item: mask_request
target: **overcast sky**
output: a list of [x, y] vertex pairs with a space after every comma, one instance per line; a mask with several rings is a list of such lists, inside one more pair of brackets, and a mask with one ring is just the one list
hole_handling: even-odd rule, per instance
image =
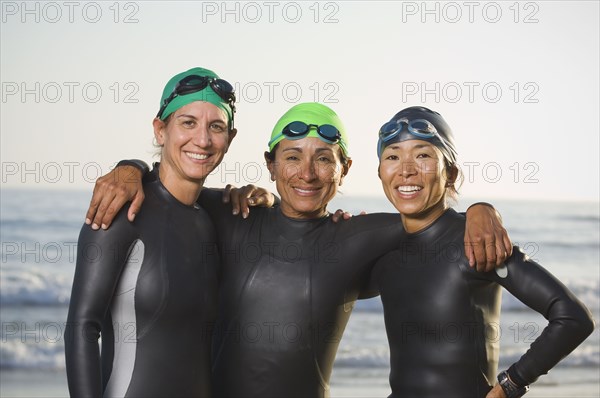
[[320, 101], [332, 107], [346, 123], [354, 165], [343, 187], [346, 195], [384, 195], [377, 177], [376, 141], [378, 128], [401, 108], [420, 104], [440, 112], [454, 129], [465, 180], [462, 190], [464, 197], [599, 200], [599, 36], [599, 5], [598, 1], [470, 2], [376, 2], [372, 1], [294, 2], [40, 2], [2, 1], [1, 50], [1, 143], [2, 187], [92, 190], [92, 181], [122, 158], [139, 158], [152, 162], [152, 120], [158, 109], [161, 91], [170, 76], [197, 65], [211, 69], [235, 85], [239, 99], [236, 123], [239, 132], [221, 168], [206, 182], [209, 187], [246, 181], [274, 188], [268, 180], [262, 158], [272, 128], [279, 116], [297, 102]]

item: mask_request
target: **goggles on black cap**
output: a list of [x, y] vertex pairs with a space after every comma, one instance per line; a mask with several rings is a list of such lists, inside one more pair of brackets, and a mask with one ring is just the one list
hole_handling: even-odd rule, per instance
[[432, 123], [425, 119], [416, 119], [410, 120], [403, 116], [402, 118], [390, 121], [386, 123], [380, 128], [379, 135], [377, 153], [379, 158], [387, 145], [393, 141], [404, 141], [412, 139], [419, 139], [432, 142], [435, 145], [443, 148], [444, 157], [453, 162], [456, 158], [456, 154], [454, 150], [448, 146], [445, 139], [439, 134], [436, 128]]

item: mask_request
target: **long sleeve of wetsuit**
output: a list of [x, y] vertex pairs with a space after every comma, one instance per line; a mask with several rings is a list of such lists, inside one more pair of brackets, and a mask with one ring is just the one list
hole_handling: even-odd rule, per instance
[[134, 235], [134, 227], [126, 219], [128, 204], [120, 212], [109, 230], [93, 231], [87, 224], [82, 227], [78, 242], [76, 267], [65, 334], [65, 344], [66, 366], [69, 390], [72, 397], [101, 397], [103, 393], [101, 360], [98, 341], [102, 328], [102, 323], [107, 313], [123, 267], [126, 262]]
[[549, 322], [540, 335], [531, 345], [528, 351], [515, 363], [509, 368], [509, 375], [513, 381], [519, 385], [525, 385], [533, 383], [541, 375], [545, 374], [561, 360], [571, 352], [593, 332], [594, 324], [589, 310], [557, 279], [541, 266], [531, 260], [515, 245], [513, 254], [506, 262], [507, 275], [503, 278], [498, 276], [503, 271], [486, 273], [493, 276], [495, 280], [526, 305], [543, 315]]

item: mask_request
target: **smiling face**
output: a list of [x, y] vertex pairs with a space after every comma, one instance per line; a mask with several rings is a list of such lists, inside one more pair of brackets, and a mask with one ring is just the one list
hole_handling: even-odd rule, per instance
[[[401, 214], [407, 232], [415, 232], [434, 222], [447, 208], [445, 199], [447, 182], [449, 182], [445, 169], [443, 156], [439, 149], [427, 141], [419, 140], [410, 140], [391, 144], [385, 148], [382, 154], [379, 167], [379, 174], [384, 191], [388, 199]], [[451, 174], [455, 178], [454, 169]]]
[[336, 194], [339, 187], [351, 164], [349, 158], [347, 166], [342, 164], [341, 150], [338, 145], [326, 143], [319, 138], [309, 137], [304, 139], [292, 140], [284, 139], [277, 144], [274, 161], [266, 157], [267, 165], [272, 177], [276, 182], [277, 191], [281, 197], [281, 209], [283, 214], [289, 217], [299, 219], [310, 219], [322, 217], [327, 214], [326, 206]]
[[181, 200], [177, 193], [185, 195], [188, 189], [194, 188], [199, 192], [207, 176], [219, 165], [228, 149], [229, 145], [236, 134], [235, 130], [229, 131], [225, 112], [211, 103], [199, 101], [195, 101], [180, 108], [170, 115], [166, 124], [157, 118], [153, 121], [156, 140], [162, 148], [161, 153], [160, 177], [162, 182], [172, 194]]

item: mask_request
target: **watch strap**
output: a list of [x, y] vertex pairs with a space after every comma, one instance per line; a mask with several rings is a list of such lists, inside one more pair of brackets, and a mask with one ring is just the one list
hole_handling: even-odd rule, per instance
[[530, 390], [528, 385], [523, 386], [519, 386], [510, 379], [507, 372], [503, 370], [498, 376], [498, 381], [505, 394], [509, 398], [518, 398], [522, 396]]

